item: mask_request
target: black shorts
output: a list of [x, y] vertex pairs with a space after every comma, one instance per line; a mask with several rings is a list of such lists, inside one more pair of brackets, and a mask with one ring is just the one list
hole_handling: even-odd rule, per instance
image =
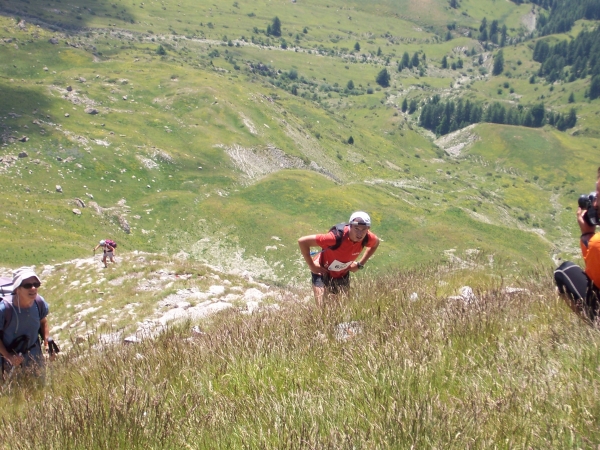
[[322, 287], [327, 289], [330, 293], [334, 294], [338, 294], [340, 291], [344, 291], [348, 289], [350, 285], [350, 272], [347, 272], [344, 276], [337, 278], [333, 278], [327, 275], [316, 274], [311, 272], [312, 278], [312, 285], [316, 287]]
[[589, 279], [583, 270], [577, 265], [568, 261], [564, 261], [554, 272], [554, 276], [556, 284], [561, 294], [567, 293], [573, 301], [585, 300], [589, 282]]
[[594, 320], [599, 315], [600, 309], [600, 291], [580, 267], [571, 262], [566, 261], [557, 268], [554, 273], [555, 282], [561, 294], [567, 294], [574, 303], [584, 312], [585, 312], [590, 320]]

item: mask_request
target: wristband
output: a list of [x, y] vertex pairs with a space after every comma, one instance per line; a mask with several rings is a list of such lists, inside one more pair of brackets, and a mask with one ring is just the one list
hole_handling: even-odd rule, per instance
[[357, 262], [357, 266], [359, 270], [364, 268], [364, 264], [363, 264], [359, 262]]
[[582, 239], [584, 236], [593, 235], [596, 233], [594, 232], [589, 232], [587, 233], [583, 233], [581, 236]]

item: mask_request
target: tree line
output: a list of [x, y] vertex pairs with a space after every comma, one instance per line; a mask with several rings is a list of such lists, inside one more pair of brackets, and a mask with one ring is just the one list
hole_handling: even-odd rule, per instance
[[[538, 5], [549, 12], [546, 14], [540, 14], [536, 26], [539, 34], [543, 36], [553, 34], [562, 33], [570, 31], [575, 21], [582, 19], [592, 20], [596, 20], [600, 19], [600, 0], [528, 0], [530, 2]], [[515, 3], [519, 4], [524, 3], [524, 0], [511, 0]]]
[[469, 100], [464, 101], [461, 99], [442, 102], [439, 95], [435, 95], [423, 106], [419, 119], [420, 126], [434, 132], [439, 136], [447, 134], [472, 124], [482, 122], [531, 127], [540, 127], [546, 124], [553, 126], [562, 131], [574, 127], [577, 121], [576, 112], [573, 107], [567, 115], [547, 110], [542, 102], [527, 108], [520, 104], [516, 107], [507, 107], [501, 103], [497, 102], [487, 105], [478, 104]]
[[[538, 74], [551, 83], [560, 79], [569, 82], [585, 78], [590, 75], [592, 79], [588, 93], [589, 98], [593, 100], [600, 97], [600, 28], [592, 31], [581, 31], [577, 37], [569, 42], [564, 40], [552, 46], [544, 40], [539, 40], [534, 48], [533, 59], [541, 64]], [[570, 66], [570, 70], [565, 70], [566, 66]]]

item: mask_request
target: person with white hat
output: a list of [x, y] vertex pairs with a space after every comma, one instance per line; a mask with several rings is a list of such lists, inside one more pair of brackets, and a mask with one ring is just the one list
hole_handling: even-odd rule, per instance
[[47, 318], [49, 311], [48, 303], [38, 294], [38, 289], [41, 285], [41, 280], [31, 267], [21, 267], [13, 272], [13, 282], [11, 299], [5, 299], [0, 302], [0, 354], [2, 358], [2, 371], [11, 370], [18, 367], [22, 367], [39, 375], [44, 365], [44, 358], [40, 341], [38, 335], [42, 336], [44, 347], [47, 351], [52, 340], [49, 336], [49, 326]]
[[[348, 293], [350, 282], [350, 272], [360, 271], [377, 250], [379, 243], [379, 238], [370, 231], [371, 219], [365, 211], [357, 211], [352, 214], [348, 224], [339, 224], [331, 228], [329, 233], [303, 236], [298, 241], [301, 253], [311, 271], [313, 291], [317, 305], [322, 308], [325, 294], [331, 295], [344, 294]], [[310, 247], [322, 247], [313, 259], [310, 251]]]

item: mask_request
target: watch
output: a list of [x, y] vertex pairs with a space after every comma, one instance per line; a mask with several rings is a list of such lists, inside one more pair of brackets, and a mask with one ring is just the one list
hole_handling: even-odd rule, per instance
[[357, 265], [358, 269], [362, 269], [364, 268], [364, 264], [363, 264], [359, 262], [357, 262]]

